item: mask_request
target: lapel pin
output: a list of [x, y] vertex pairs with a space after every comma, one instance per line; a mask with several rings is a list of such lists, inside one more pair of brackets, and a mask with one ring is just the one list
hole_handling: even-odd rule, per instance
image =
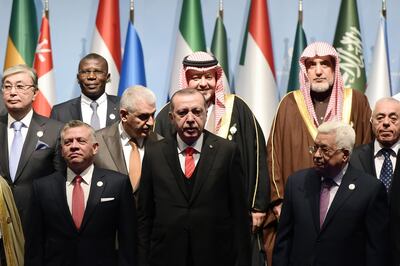
[[209, 147], [211, 149], [215, 148], [213, 146], [213, 145], [210, 144]]
[[113, 120], [117, 117], [112, 113], [109, 115], [109, 117], [112, 121]]
[[102, 187], [103, 186], [103, 182], [102, 181], [98, 181], [97, 184], [98, 187]]
[[350, 184], [349, 187], [350, 190], [354, 190], [355, 189], [355, 185], [354, 184]]
[[227, 139], [228, 137], [228, 141], [229, 139], [231, 142], [232, 138], [232, 135], [228, 135]]
[[42, 137], [44, 135], [43, 131], [39, 130], [41, 131], [37, 131], [37, 135], [36, 133], [37, 137], [41, 138], [39, 137]]

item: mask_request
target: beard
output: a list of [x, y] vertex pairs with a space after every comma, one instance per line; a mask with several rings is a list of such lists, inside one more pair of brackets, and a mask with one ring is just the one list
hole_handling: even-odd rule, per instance
[[332, 85], [333, 84], [327, 83], [329, 82], [325, 82], [323, 83], [311, 83], [311, 90], [318, 93], [319, 92], [325, 92], [329, 90]]

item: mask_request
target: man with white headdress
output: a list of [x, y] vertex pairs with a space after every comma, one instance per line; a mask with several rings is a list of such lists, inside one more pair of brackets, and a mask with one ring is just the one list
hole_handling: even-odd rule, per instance
[[[238, 144], [241, 154], [243, 165], [247, 178], [244, 182], [248, 203], [248, 208], [252, 215], [252, 219], [253, 231], [262, 226], [269, 203], [269, 184], [268, 172], [266, 166], [266, 144], [262, 130], [254, 115], [246, 103], [240, 98], [232, 94], [225, 94], [223, 86], [223, 71], [216, 58], [212, 55], [205, 52], [196, 52], [183, 58], [183, 65], [181, 73], [179, 89], [194, 88], [201, 92], [205, 98], [208, 106], [207, 119], [205, 129], [223, 138], [233, 141]], [[168, 103], [156, 117], [155, 131], [166, 138], [176, 135], [168, 117], [168, 113], [170, 108]]]
[[313, 163], [312, 157], [309, 153], [309, 147], [313, 145], [318, 126], [327, 121], [341, 121], [352, 125], [356, 133], [355, 145], [367, 143], [371, 140], [372, 133], [370, 124], [371, 110], [366, 96], [359, 91], [344, 87], [340, 70], [338, 53], [330, 44], [323, 42], [315, 42], [306, 47], [299, 60], [300, 68], [299, 78], [300, 82], [300, 89], [289, 93], [282, 99], [277, 111], [271, 130], [267, 147], [269, 154], [268, 163], [271, 185], [271, 203], [272, 209], [267, 218], [266, 243], [267, 252], [271, 254], [273, 243], [275, 238], [276, 226], [279, 219], [285, 184], [289, 175], [298, 170], [311, 167]]

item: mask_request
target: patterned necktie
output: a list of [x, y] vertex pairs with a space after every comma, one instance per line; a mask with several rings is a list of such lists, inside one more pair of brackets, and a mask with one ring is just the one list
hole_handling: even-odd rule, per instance
[[336, 185], [334, 181], [330, 178], [324, 178], [324, 179], [321, 183], [320, 202], [320, 227], [322, 227], [322, 225], [326, 216], [328, 210], [330, 198], [330, 190], [332, 186]]
[[96, 130], [100, 129], [100, 120], [97, 112], [98, 104], [96, 101], [94, 101], [90, 103], [90, 106], [93, 111], [91, 118], [91, 122], [90, 123], [92, 127]]
[[195, 167], [195, 162], [194, 157], [193, 155], [195, 151], [193, 147], [187, 147], [185, 150], [185, 177], [189, 179], [192, 175], [194, 171]]
[[25, 125], [20, 121], [14, 121], [11, 126], [14, 130], [14, 136], [11, 147], [10, 158], [9, 162], [10, 176], [12, 181], [14, 182], [20, 158], [22, 152], [23, 142], [23, 137], [21, 132], [21, 128]]
[[84, 208], [84, 195], [83, 190], [81, 184], [82, 180], [83, 180], [81, 176], [76, 176], [74, 179], [74, 186], [72, 194], [72, 217], [77, 229], [79, 230], [83, 219], [85, 206]]
[[140, 178], [141, 174], [141, 164], [140, 155], [137, 144], [135, 143], [133, 139], [132, 139], [127, 142], [131, 145], [131, 149], [129, 163], [129, 176], [133, 191], [137, 191], [136, 190], [139, 185]]
[[380, 180], [382, 181], [386, 188], [386, 189], [388, 193], [391, 185], [393, 171], [393, 167], [391, 159], [390, 160], [391, 149], [384, 148], [380, 150], [382, 151], [381, 152], [384, 157], [384, 160], [380, 174]]

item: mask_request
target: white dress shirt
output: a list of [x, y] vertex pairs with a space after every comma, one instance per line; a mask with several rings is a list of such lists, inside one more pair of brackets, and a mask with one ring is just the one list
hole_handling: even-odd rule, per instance
[[[384, 159], [384, 157], [382, 153], [380, 153], [380, 151], [383, 147], [384, 148], [376, 139], [374, 142], [374, 159], [376, 174], [376, 175], [379, 180], [381, 170], [383, 165]], [[390, 153], [390, 157], [393, 167], [393, 172], [396, 164], [397, 154], [400, 147], [400, 141], [396, 142], [391, 148], [393, 152]]]
[[[328, 207], [328, 211], [336, 194], [342, 181], [344, 174], [345, 174], [348, 167], [348, 164], [346, 164], [346, 165], [338, 175], [333, 178], [332, 179], [336, 185], [332, 186], [329, 191], [330, 193], [330, 195]], [[321, 183], [324, 179], [324, 178], [323, 176], [321, 179]]]
[[[125, 162], [125, 164], [127, 168], [128, 174], [129, 172], [129, 167], [130, 155], [132, 148], [132, 146], [128, 143], [131, 138], [125, 131], [122, 125], [122, 122], [120, 122], [118, 128], [122, 146]], [[141, 162], [143, 162], [144, 153], [145, 151], [144, 142], [144, 138], [137, 138], [136, 141], [138, 145], [138, 152], [139, 150], [140, 158]]]
[[[104, 93], [95, 101], [98, 103], [97, 112], [100, 122], [100, 128], [102, 128], [106, 127], [107, 115], [107, 97], [106, 93]], [[82, 118], [83, 122], [84, 122], [90, 125], [91, 123], [91, 119], [93, 112], [92, 108], [90, 106], [91, 102], [93, 102], [93, 100], [89, 98], [85, 95], [81, 93], [81, 106]]]
[[[190, 145], [188, 145], [182, 140], [178, 134], [177, 133], [178, 154], [181, 168], [183, 173], [185, 173], [185, 154], [186, 156], [185, 149]], [[197, 140], [197, 141], [192, 144], [191, 147], [193, 147], [195, 151], [193, 155], [195, 162], [195, 166], [197, 166], [198, 160], [199, 162], [201, 150], [203, 143], [204, 134], [202, 133], [198, 139]]]
[[[94, 169], [94, 165], [92, 163], [88, 168], [83, 171], [80, 175], [82, 178], [81, 186], [84, 194], [84, 204], [85, 208], [86, 208], [88, 197], [89, 199], [90, 188]], [[72, 213], [72, 196], [74, 185], [73, 181], [74, 179], [77, 175], [69, 168], [67, 168], [66, 192], [67, 197], [67, 201], [71, 215]]]
[[[25, 142], [25, 141], [27, 134], [32, 118], [33, 114], [33, 111], [32, 108], [24, 118], [20, 120], [23, 124], [23, 126], [21, 129], [21, 133], [23, 138], [23, 142]], [[11, 125], [12, 125], [12, 123], [16, 121], [9, 113], [8, 116], [8, 124], [7, 129], [8, 139], [8, 143], [9, 159], [10, 157], [11, 148], [14, 136], [14, 130]]]

